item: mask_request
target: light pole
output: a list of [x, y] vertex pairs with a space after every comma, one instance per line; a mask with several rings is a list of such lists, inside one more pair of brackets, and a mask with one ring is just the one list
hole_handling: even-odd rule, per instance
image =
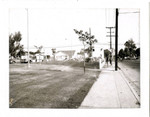
[[29, 58], [29, 21], [28, 12], [28, 8], [26, 8], [27, 12], [27, 44], [28, 56], [28, 69], [30, 66], [30, 64], [29, 61], [30, 63]]

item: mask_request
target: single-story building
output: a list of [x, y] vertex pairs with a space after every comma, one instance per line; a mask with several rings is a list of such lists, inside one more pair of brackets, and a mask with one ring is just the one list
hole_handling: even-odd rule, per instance
[[68, 60], [72, 58], [75, 52], [75, 50], [67, 50], [63, 51], [57, 51], [55, 54], [55, 60], [61, 61], [66, 60]]

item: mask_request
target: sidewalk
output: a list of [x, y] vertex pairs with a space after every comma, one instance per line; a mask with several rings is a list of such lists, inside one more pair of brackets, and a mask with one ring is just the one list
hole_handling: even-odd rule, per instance
[[108, 66], [107, 68], [106, 64], [101, 70], [99, 77], [92, 87], [87, 95], [81, 104], [80, 109], [89, 108], [139, 108], [140, 106], [138, 103], [138, 101], [134, 93], [129, 85], [126, 81], [125, 77], [122, 72], [121, 70], [115, 71], [115, 67], [113, 66]]

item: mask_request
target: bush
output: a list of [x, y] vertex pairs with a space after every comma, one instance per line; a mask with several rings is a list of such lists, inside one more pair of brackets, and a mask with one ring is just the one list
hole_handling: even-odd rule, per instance
[[90, 59], [89, 57], [85, 59], [85, 62], [90, 62], [91, 61], [91, 57]]

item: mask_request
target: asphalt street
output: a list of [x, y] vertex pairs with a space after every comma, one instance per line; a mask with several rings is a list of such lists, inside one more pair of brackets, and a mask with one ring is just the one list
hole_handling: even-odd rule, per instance
[[140, 98], [140, 60], [122, 60], [124, 61], [119, 61], [118, 65], [120, 69], [121, 69], [127, 80], [132, 87]]

